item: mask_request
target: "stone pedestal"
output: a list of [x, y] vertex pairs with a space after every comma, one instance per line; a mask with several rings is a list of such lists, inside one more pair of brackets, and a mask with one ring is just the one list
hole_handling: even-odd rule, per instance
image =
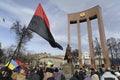
[[74, 68], [72, 63], [67, 63], [63, 65], [63, 69], [62, 73], [65, 75], [66, 79], [66, 80], [70, 80], [70, 78], [71, 78], [74, 71]]

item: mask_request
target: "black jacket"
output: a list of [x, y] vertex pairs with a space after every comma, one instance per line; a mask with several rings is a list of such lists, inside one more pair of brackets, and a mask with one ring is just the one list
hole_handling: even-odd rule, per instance
[[54, 77], [50, 77], [46, 80], [55, 80]]

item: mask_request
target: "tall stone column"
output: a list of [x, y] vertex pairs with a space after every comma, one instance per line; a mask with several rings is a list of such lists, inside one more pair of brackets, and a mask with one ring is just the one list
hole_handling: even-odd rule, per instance
[[100, 11], [100, 7], [99, 6], [97, 13], [98, 11], [97, 15], [98, 14], [97, 16], [98, 20], [98, 24], [100, 37], [101, 45], [102, 50], [102, 54], [104, 58], [104, 62], [105, 68], [111, 67], [110, 66], [110, 62], [107, 50], [107, 45], [106, 47], [107, 43], [106, 45], [106, 39], [104, 30], [103, 26], [102, 15]]
[[68, 44], [70, 47], [70, 19], [68, 14]]
[[89, 48], [91, 60], [91, 67], [95, 69], [96, 68], [95, 65], [94, 52], [93, 43], [92, 34], [91, 23], [88, 17], [87, 18], [87, 23], [88, 35], [89, 44]]
[[77, 20], [77, 24], [78, 36], [78, 49], [79, 59], [79, 63], [81, 69], [82, 67], [82, 55], [81, 44], [80, 31], [80, 24], [79, 20]]

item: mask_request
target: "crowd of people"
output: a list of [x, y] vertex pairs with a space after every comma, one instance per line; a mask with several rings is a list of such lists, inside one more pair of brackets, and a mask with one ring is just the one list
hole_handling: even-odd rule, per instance
[[24, 69], [19, 67], [14, 70], [10, 70], [9, 68], [5, 67], [4, 67], [0, 69], [0, 80], [66, 80], [64, 75], [60, 72], [59, 68], [55, 67], [54, 68], [50, 67], [45, 67], [47, 68], [41, 67], [34, 67], [24, 68]]
[[106, 69], [102, 68], [96, 69], [90, 68], [84, 69], [80, 68], [80, 70], [78, 69], [77, 68], [70, 80], [120, 80], [120, 69], [119, 68], [115, 69], [117, 68], [110, 68]]
[[[62, 72], [62, 70], [61, 70], [57, 67], [37, 67], [21, 68], [19, 67], [14, 70], [10, 70], [9, 68], [5, 67], [4, 67], [0, 69], [0, 80], [68, 80]], [[106, 69], [102, 68], [97, 69], [89, 68], [81, 68], [79, 69], [75, 69], [73, 74], [71, 74], [71, 78], [70, 76], [69, 80], [120, 80], [120, 70], [119, 68], [115, 69], [117, 68], [110, 68]]]

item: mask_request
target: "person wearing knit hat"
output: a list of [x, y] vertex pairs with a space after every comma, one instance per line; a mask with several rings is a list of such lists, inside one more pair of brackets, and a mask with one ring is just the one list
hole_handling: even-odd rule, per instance
[[53, 76], [54, 70], [55, 69], [50, 68], [46, 68], [45, 72], [45, 76], [46, 80], [55, 80]]

